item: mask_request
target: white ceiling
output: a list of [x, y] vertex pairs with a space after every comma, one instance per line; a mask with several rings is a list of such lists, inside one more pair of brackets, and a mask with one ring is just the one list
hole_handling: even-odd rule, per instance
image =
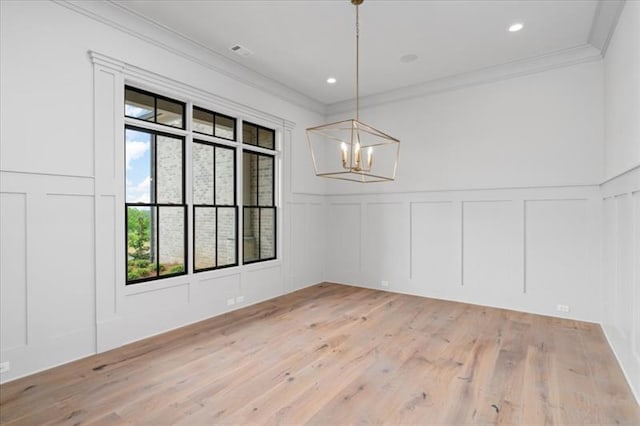
[[[371, 95], [502, 64], [538, 57], [549, 53], [584, 45], [588, 42], [598, 4], [598, 0], [458, 1], [435, 1], [367, 0], [360, 8], [360, 83], [361, 96]], [[145, 17], [245, 66], [324, 104], [331, 104], [353, 98], [355, 94], [355, 8], [349, 0], [279, 1], [181, 1], [115, 0], [117, 4]], [[256, 53], [246, 59], [229, 51], [230, 46], [240, 44]], [[506, 31], [513, 22], [524, 22], [525, 28], [516, 34]], [[399, 58], [406, 54], [416, 54], [419, 60], [411, 63], [402, 63]], [[330, 76], [337, 77], [338, 83], [330, 86], [324, 81]]]

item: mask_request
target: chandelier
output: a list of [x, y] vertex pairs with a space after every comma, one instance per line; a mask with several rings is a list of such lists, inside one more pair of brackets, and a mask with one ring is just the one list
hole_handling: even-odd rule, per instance
[[392, 137], [364, 123], [359, 120], [359, 7], [365, 0], [350, 0], [356, 9], [356, 98], [355, 119], [350, 119], [308, 128], [306, 132], [316, 176], [353, 181], [364, 183], [390, 181], [395, 180], [399, 150], [399, 140]]

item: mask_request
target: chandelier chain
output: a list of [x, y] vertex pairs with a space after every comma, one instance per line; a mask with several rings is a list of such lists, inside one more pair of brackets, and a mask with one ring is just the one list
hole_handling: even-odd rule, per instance
[[356, 4], [356, 120], [359, 120], [359, 4]]

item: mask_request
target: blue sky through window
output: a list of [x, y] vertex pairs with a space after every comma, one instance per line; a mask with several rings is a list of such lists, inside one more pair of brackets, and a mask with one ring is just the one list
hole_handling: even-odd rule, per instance
[[151, 144], [153, 135], [146, 132], [130, 129], [126, 129], [125, 135], [126, 149], [126, 202], [136, 203], [137, 202], [149, 203], [151, 199]]

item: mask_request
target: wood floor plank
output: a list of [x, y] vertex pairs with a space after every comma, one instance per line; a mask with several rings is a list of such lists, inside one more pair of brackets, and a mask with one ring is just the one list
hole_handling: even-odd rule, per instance
[[640, 424], [640, 410], [598, 325], [491, 308], [325, 283], [40, 373], [0, 385], [0, 423], [10, 425], [57, 424], [155, 424], [449, 424]]

